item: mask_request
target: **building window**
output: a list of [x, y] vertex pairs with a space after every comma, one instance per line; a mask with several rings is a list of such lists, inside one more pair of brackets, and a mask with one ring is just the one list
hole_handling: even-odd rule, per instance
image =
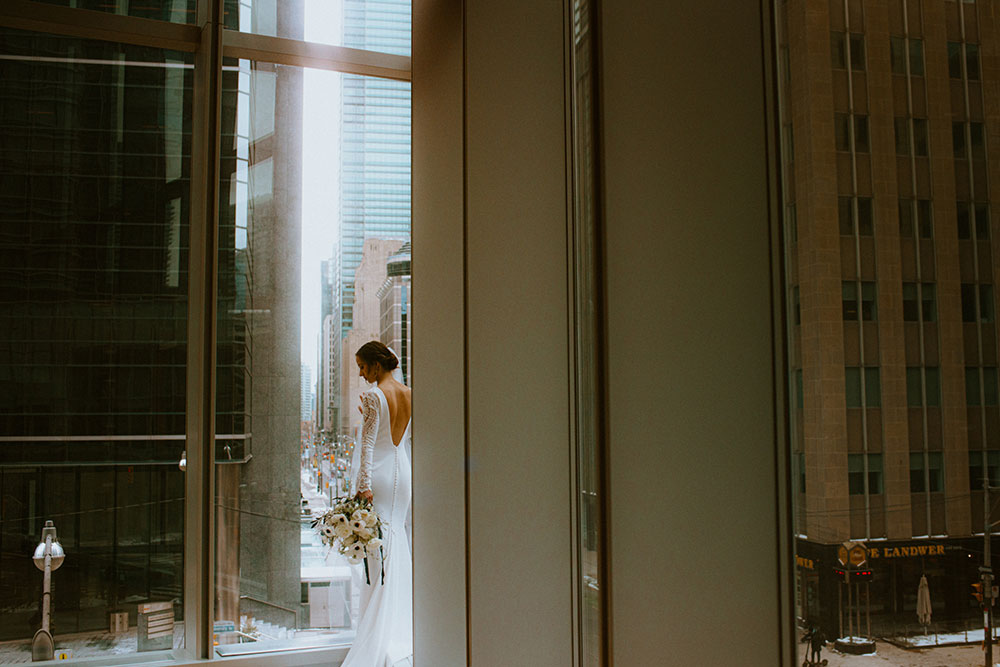
[[928, 144], [929, 146], [927, 120], [923, 118], [913, 118], [914, 152], [916, 156], [924, 157], [929, 155]]
[[943, 492], [943, 452], [926, 452], [926, 478], [925, 474], [925, 452], [910, 452], [910, 489], [912, 493], [925, 492]]
[[862, 385], [861, 380], [864, 376], [864, 406], [869, 407], [880, 407], [880, 376], [878, 367], [846, 367], [845, 372], [845, 385], [846, 403], [848, 408], [862, 407]]
[[[982, 450], [973, 450], [969, 452], [969, 474], [970, 488], [973, 490], [982, 490], [984, 479], [983, 468], [983, 454]], [[986, 450], [987, 463], [987, 473], [990, 486], [1000, 486], [1000, 450]]]
[[[859, 197], [841, 196], [838, 200], [838, 213], [840, 233], [845, 236], [851, 236], [857, 233], [862, 236], [872, 236], [874, 231], [872, 200], [867, 197]], [[857, 203], [857, 218], [855, 226], [854, 199]]]
[[[831, 59], [832, 67], [839, 69], [846, 69], [848, 57], [847, 52], [847, 37], [844, 32], [831, 32]], [[850, 33], [850, 60], [852, 70], [863, 71], [865, 67], [864, 35], [859, 33]]]
[[912, 238], [914, 234], [914, 209], [916, 209], [916, 224], [921, 238], [928, 239], [933, 238], [933, 227], [930, 200], [922, 199], [915, 200], [905, 199], [900, 199], [898, 203], [900, 234], [906, 238]]
[[961, 43], [955, 42], [947, 42], [947, 49], [949, 73], [950, 78], [962, 79], [962, 68], [961, 57], [962, 47]]
[[910, 155], [909, 128], [908, 118], [903, 117], [896, 117], [894, 120], [894, 131], [896, 151], [897, 155]]
[[940, 405], [940, 384], [939, 369], [935, 367], [907, 367], [906, 372], [907, 396], [907, 405], [911, 407], [920, 407], [924, 406], [922, 380], [925, 384], [926, 394], [926, 405], [935, 407]]
[[904, 321], [916, 322], [921, 320], [928, 321], [936, 321], [936, 291], [934, 283], [903, 283], [903, 311]]
[[[902, 75], [906, 75], [906, 39], [902, 37], [890, 37], [890, 50], [892, 73]], [[916, 76], [922, 76], [924, 72], [922, 39], [910, 38], [909, 45], [910, 74]]]
[[982, 122], [969, 122], [970, 137], [970, 141], [972, 152], [972, 158], [979, 160], [985, 159], [985, 149], [984, 126]]
[[[996, 406], [998, 402], [997, 371], [996, 367], [966, 367], [966, 390], [967, 406]], [[982, 396], [980, 390], [979, 375], [982, 370], [983, 389]]]
[[843, 152], [851, 151], [851, 139], [850, 135], [851, 125], [851, 120], [853, 117], [854, 143], [854, 150], [858, 152], [867, 153], [869, 149], [868, 115], [859, 114], [834, 113], [836, 150]]
[[976, 296], [977, 286], [979, 297], [978, 301], [979, 309], [978, 317], [981, 322], [988, 323], [994, 321], [994, 312], [992, 286], [988, 284], [967, 284], [961, 284], [961, 298], [962, 318], [964, 322], [977, 322], [976, 307], [977, 303]]
[[861, 282], [861, 298], [859, 304], [857, 283], [852, 281], [843, 281], [842, 286], [842, 305], [843, 317], [845, 321], [857, 321], [860, 313], [860, 319], [866, 321], [873, 321], [877, 319], [876, 298], [876, 288], [874, 282]]
[[882, 454], [848, 454], [848, 473], [849, 495], [861, 495], [865, 493], [865, 459], [867, 459], [868, 477], [868, 495], [882, 494]]
[[967, 76], [969, 80], [980, 80], [979, 53], [978, 44], [965, 44], [966, 54], [966, 66]]
[[[990, 239], [990, 220], [989, 205], [986, 203], [975, 203], [971, 208], [974, 212], [975, 232], [976, 238], [980, 240]], [[971, 232], [970, 217], [970, 202], [960, 201], [956, 203], [957, 207], [957, 230], [959, 239], [967, 240], [972, 238]]]
[[966, 158], [965, 126], [965, 122], [953, 122], [952, 125], [953, 147], [953, 153], [955, 158]]

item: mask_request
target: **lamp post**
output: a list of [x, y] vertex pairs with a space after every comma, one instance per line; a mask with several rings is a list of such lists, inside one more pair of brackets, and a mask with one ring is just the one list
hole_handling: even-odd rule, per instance
[[54, 644], [50, 629], [51, 595], [51, 573], [60, 567], [65, 557], [64, 551], [56, 536], [56, 530], [52, 521], [47, 519], [43, 528], [41, 541], [36, 548], [33, 555], [33, 561], [37, 568], [44, 572], [43, 585], [42, 612], [41, 627], [35, 634], [32, 641], [32, 661], [50, 660], [54, 659]]

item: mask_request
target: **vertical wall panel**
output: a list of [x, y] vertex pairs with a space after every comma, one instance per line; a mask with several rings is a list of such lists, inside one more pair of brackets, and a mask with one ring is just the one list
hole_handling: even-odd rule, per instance
[[567, 317], [567, 218], [563, 17], [561, 4], [521, 0], [499, 3], [492, 0], [470, 0], [466, 3], [467, 129], [467, 220], [468, 360], [471, 665], [570, 665], [572, 660], [570, 470]]
[[775, 452], [764, 98], [759, 4], [720, 0], [642, 1], [603, 4], [603, 106], [607, 269], [613, 638], [614, 664], [728, 664], [736, 650], [745, 664], [779, 665]]
[[417, 666], [466, 665], [466, 595], [464, 347], [463, 226], [463, 71], [462, 0], [431, 0], [414, 3], [413, 76], [413, 219], [412, 236], [414, 273], [413, 400], [414, 649]]

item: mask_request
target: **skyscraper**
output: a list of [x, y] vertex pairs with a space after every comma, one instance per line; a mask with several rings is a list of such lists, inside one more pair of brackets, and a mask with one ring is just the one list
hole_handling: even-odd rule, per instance
[[991, 194], [1000, 170], [987, 160], [987, 137], [998, 137], [996, 71], [989, 65], [998, 45], [997, 24], [983, 2], [788, 2], [779, 4], [779, 43], [789, 313], [793, 456], [799, 615], [837, 636], [843, 576], [835, 574], [840, 544], [850, 539], [866, 543], [872, 581], [859, 589], [871, 606], [873, 634], [889, 633], [911, 619], [921, 574], [927, 574], [936, 596], [934, 619], [959, 622], [982, 617], [968, 591], [982, 562], [984, 518], [983, 477], [1000, 484], [1000, 409], [998, 405], [994, 237]]
[[[342, 77], [341, 186], [339, 238], [333, 262], [333, 296], [334, 326], [342, 340], [354, 324], [355, 272], [361, 261], [364, 239], [371, 238], [410, 240], [410, 83], [350, 75]], [[407, 1], [366, 2], [362, 0], [347, 0], [344, 4], [344, 46], [404, 55], [410, 54], [411, 3]], [[329, 393], [323, 397], [322, 413], [331, 413], [334, 424], [342, 420], [339, 397]], [[340, 387], [343, 382], [340, 362], [344, 356], [338, 353], [330, 365], [333, 377], [322, 385]]]

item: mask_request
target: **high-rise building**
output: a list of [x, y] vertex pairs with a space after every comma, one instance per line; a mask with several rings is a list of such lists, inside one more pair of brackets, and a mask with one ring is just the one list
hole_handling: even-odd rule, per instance
[[1000, 413], [997, 378], [996, 285], [998, 268], [992, 244], [1000, 229], [991, 208], [1000, 168], [987, 160], [988, 138], [1000, 136], [998, 74], [990, 64], [999, 44], [997, 24], [987, 3], [946, 1], [779, 2], [779, 53], [789, 313], [793, 467], [799, 616], [824, 626], [828, 635], [838, 637], [843, 575], [835, 573], [840, 545], [849, 539], [865, 543], [872, 579], [858, 588], [871, 614], [872, 632], [881, 636], [912, 622], [921, 574], [927, 576], [934, 594], [934, 621], [957, 622], [983, 617], [969, 591], [983, 562], [984, 527], [997, 513], [984, 517], [983, 477], [1000, 484]]
[[310, 366], [306, 364], [301, 364], [300, 405], [301, 414], [299, 419], [303, 422], [310, 422], [313, 418], [312, 412], [313, 398], [312, 372]]
[[380, 339], [381, 323], [381, 309], [380, 290], [387, 277], [387, 262], [402, 248], [402, 241], [374, 238], [364, 240], [362, 259], [356, 271], [356, 301], [354, 325], [341, 342], [341, 365], [345, 370], [341, 379], [341, 412], [340, 433], [353, 434], [361, 422], [359, 410], [362, 381], [358, 375], [355, 353], [366, 342]]
[[[341, 344], [354, 325], [355, 293], [355, 273], [361, 261], [365, 238], [379, 238], [406, 241], [410, 235], [410, 83], [350, 75], [343, 75], [342, 82], [340, 201], [339, 235], [333, 259], [324, 263], [323, 288], [324, 292], [323, 315], [325, 321], [327, 292], [333, 314], [336, 340], [330, 340], [330, 333], [324, 331], [323, 344], [336, 351], [320, 369], [322, 388], [335, 387], [339, 390], [318, 395], [319, 410], [325, 423], [349, 422], [351, 418], [341, 401], [345, 377], [353, 366], [342, 366]], [[403, 55], [410, 54], [411, 2], [395, 0], [374, 3], [361, 0], [349, 0], [344, 3], [344, 46]]]
[[377, 293], [380, 304], [380, 340], [398, 355], [404, 383], [410, 384], [412, 337], [411, 317], [412, 309], [411, 262], [410, 246], [408, 242], [387, 260], [386, 270], [387, 276]]
[[[341, 188], [340, 236], [338, 250], [337, 294], [341, 316], [341, 334], [346, 335], [353, 325], [354, 291], [354, 273], [361, 260], [363, 241], [369, 237], [409, 240], [410, 228], [410, 115], [411, 100], [409, 83], [346, 74], [342, 79]], [[361, 0], [349, 0], [344, 3], [344, 46], [409, 56], [410, 48], [411, 3], [407, 0], [372, 3]]]

